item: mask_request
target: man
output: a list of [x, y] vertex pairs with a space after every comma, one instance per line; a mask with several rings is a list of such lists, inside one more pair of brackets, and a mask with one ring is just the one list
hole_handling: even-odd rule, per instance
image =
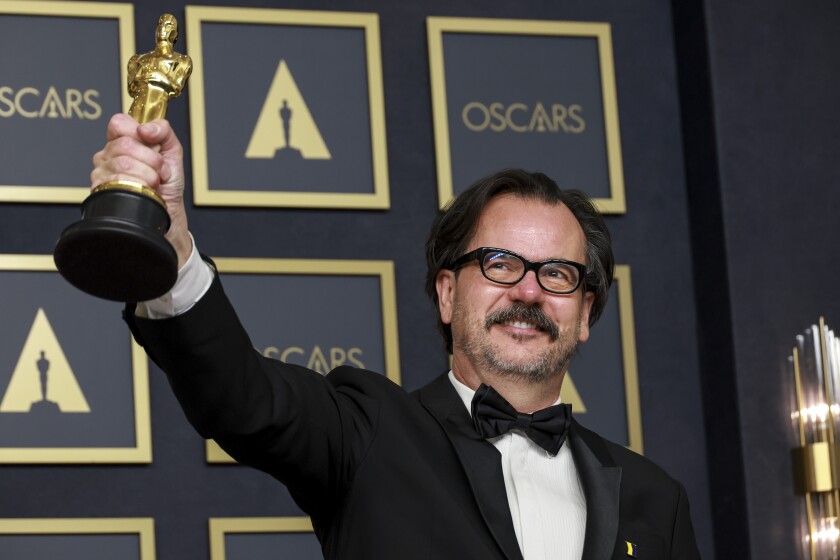
[[568, 406], [559, 403], [560, 387], [571, 356], [603, 309], [612, 278], [613, 256], [604, 222], [583, 194], [561, 190], [544, 175], [506, 171], [478, 181], [435, 220], [427, 246], [427, 287], [438, 307], [442, 331], [453, 354], [453, 369], [410, 395], [379, 374], [342, 366], [325, 377], [305, 368], [265, 358], [253, 348], [211, 267], [198, 257], [189, 234], [183, 200], [182, 148], [165, 120], [139, 125], [126, 115], [116, 115], [109, 125], [107, 146], [94, 157], [93, 184], [118, 179], [140, 181], [156, 189], [168, 203], [173, 225], [167, 235], [179, 255], [179, 279], [171, 294], [128, 310], [126, 318], [135, 336], [165, 372], [192, 425], [206, 438], [213, 438], [237, 460], [263, 470], [285, 483], [301, 508], [309, 514], [327, 559], [518, 559], [699, 558], [683, 487], [646, 459], [605, 440], [571, 420]]

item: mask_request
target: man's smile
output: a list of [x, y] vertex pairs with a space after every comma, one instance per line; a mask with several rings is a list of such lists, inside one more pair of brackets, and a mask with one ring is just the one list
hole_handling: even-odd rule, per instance
[[[518, 330], [527, 330], [547, 333], [551, 341], [555, 341], [559, 336], [559, 329], [538, 305], [527, 305], [520, 302], [516, 302], [505, 308], [491, 313], [486, 317], [485, 327], [488, 332], [495, 325], [500, 325], [504, 327]], [[519, 332], [520, 335], [525, 333]]]
[[532, 323], [528, 323], [520, 321], [507, 321], [501, 324], [513, 327], [520, 329], [527, 329], [538, 330], [543, 331], [543, 329], [537, 325]]

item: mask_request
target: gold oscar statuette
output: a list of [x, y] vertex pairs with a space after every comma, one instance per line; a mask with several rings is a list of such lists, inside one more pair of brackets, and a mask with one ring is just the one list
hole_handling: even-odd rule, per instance
[[[164, 200], [152, 189], [135, 181], [110, 181], [95, 187], [82, 204], [82, 219], [66, 228], [62, 233], [54, 249], [54, 260], [59, 271], [71, 284], [85, 292], [104, 299], [128, 302], [146, 301], [161, 296], [171, 289], [177, 277], [177, 254], [165, 237], [171, 223]], [[190, 58], [173, 50], [178, 34], [176, 18], [164, 13], [157, 24], [155, 49], [148, 53], [132, 56], [128, 64], [128, 90], [133, 99], [129, 114], [141, 124], [166, 116], [168, 101], [181, 93], [193, 68]]]

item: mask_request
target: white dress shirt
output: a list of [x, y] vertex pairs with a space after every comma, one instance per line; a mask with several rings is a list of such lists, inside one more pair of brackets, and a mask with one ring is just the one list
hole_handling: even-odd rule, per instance
[[[505, 486], [512, 519], [518, 542], [525, 560], [580, 560], [582, 555], [586, 520], [586, 502], [567, 440], [555, 457], [534, 443], [520, 431], [513, 430], [504, 435], [488, 439], [500, 452]], [[470, 413], [474, 391], [455, 378], [451, 370], [448, 377]]]
[[[517, 539], [525, 560], [581, 560], [586, 520], [586, 501], [567, 441], [556, 456], [552, 456], [516, 429], [504, 435], [488, 440], [500, 451], [506, 492]], [[155, 300], [138, 303], [136, 311], [138, 316], [151, 319], [169, 318], [186, 312], [207, 292], [213, 280], [213, 269], [201, 259], [193, 241], [193, 250], [188, 260], [178, 273], [177, 281], [170, 292]], [[470, 413], [474, 391], [457, 380], [451, 370], [448, 377]]]

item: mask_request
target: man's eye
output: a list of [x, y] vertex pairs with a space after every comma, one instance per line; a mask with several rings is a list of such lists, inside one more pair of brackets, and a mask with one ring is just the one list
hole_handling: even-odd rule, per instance
[[551, 280], [574, 283], [576, 276], [571, 269], [561, 265], [557, 266], [544, 266], [541, 270], [541, 274], [543, 277], [553, 279]]
[[485, 268], [503, 271], [510, 270], [516, 267], [515, 265], [516, 261], [505, 255], [498, 255], [494, 256], [490, 256], [485, 262]]
[[510, 268], [508, 263], [504, 261], [490, 261], [492, 262], [488, 263], [488, 268], [491, 268], [499, 270], [505, 270], [509, 268]]

